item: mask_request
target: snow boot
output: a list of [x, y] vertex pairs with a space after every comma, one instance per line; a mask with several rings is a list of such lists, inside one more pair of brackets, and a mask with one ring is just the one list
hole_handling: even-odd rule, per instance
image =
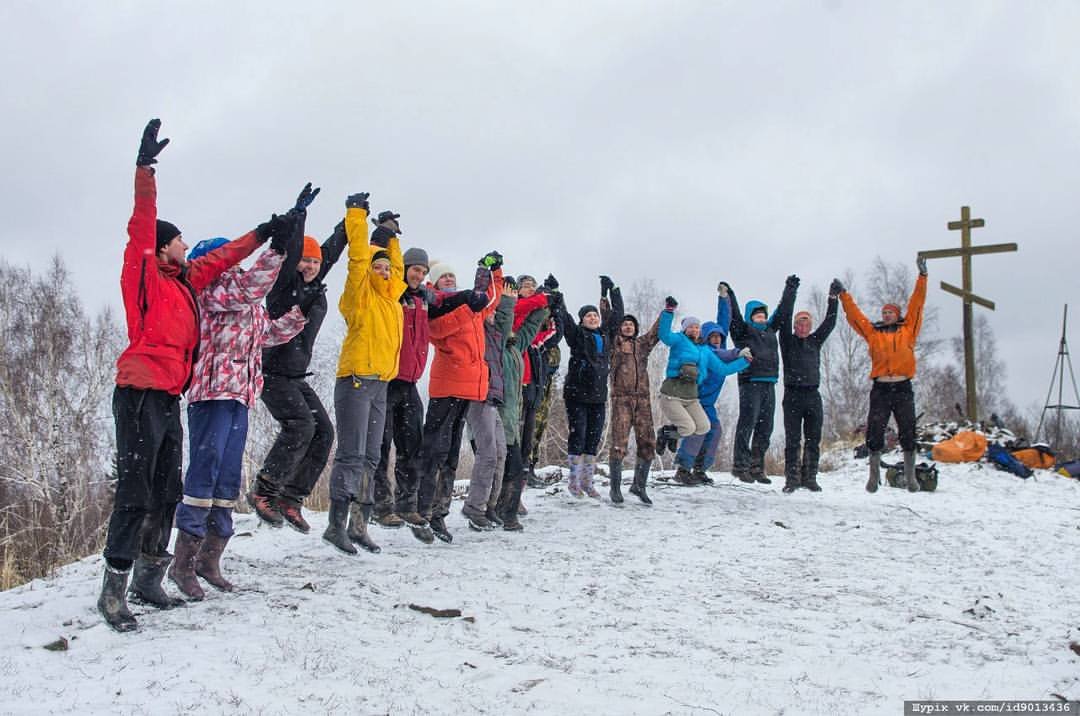
[[785, 494], [790, 494], [796, 491], [801, 485], [798, 481], [795, 481], [790, 478], [785, 479], [785, 484], [781, 491]]
[[246, 500], [248, 504], [253, 510], [261, 521], [266, 523], [272, 527], [279, 528], [283, 526], [284, 522], [282, 515], [276, 509], [272, 498], [259, 494], [253, 490], [246, 495]]
[[137, 622], [127, 606], [126, 595], [127, 582], [130, 570], [118, 570], [106, 564], [102, 585], [102, 589], [97, 604], [98, 611], [113, 630], [122, 633], [133, 631], [138, 628]]
[[505, 519], [502, 530], [510, 532], [520, 532], [524, 530], [522, 523], [515, 517]]
[[375, 523], [384, 528], [395, 529], [402, 527], [405, 523], [403, 519], [394, 512], [389, 512], [375, 518]]
[[688, 486], [692, 486], [697, 484], [693, 477], [692, 471], [683, 466], [679, 465], [673, 477], [673, 481], [681, 485]]
[[193, 601], [202, 601], [205, 597], [205, 593], [196, 577], [195, 566], [197, 555], [204, 540], [179, 529], [174, 549], [175, 554], [174, 559], [167, 573], [168, 578], [175, 583], [179, 590]]
[[373, 509], [373, 505], [363, 505], [354, 501], [349, 504], [349, 522], [346, 534], [349, 540], [371, 553], [376, 554], [381, 552], [381, 548], [370, 538], [367, 528]]
[[921, 488], [918, 482], [915, 469], [915, 451], [904, 451], [903, 455], [904, 471], [904, 475], [908, 491], [911, 492], [918, 492]]
[[706, 473], [704, 462], [704, 456], [700, 453], [695, 459], [692, 471], [692, 474], [696, 482], [710, 486], [714, 484], [713, 479]]
[[875, 493], [880, 485], [880, 476], [881, 452], [872, 452], [869, 456], [869, 476], [866, 485], [866, 490], [871, 493]]
[[733, 468], [731, 472], [732, 476], [745, 483], [753, 483], [755, 480], [748, 470], [740, 468]]
[[614, 504], [620, 504], [625, 502], [621, 493], [622, 473], [622, 460], [612, 459], [609, 464], [609, 470], [610, 478], [609, 495], [610, 501]]
[[786, 467], [785, 470], [785, 484], [781, 491], [786, 494], [791, 494], [801, 486], [802, 481], [799, 473], [798, 466], [794, 466], [790, 468]]
[[751, 469], [749, 481], [764, 484], [771, 484], [772, 480], [764, 473], [763, 469]]
[[283, 497], [278, 497], [274, 502], [274, 507], [276, 511], [284, 521], [288, 523], [290, 527], [303, 534], [308, 534], [310, 531], [310, 525], [302, 515], [301, 504], [293, 500]]
[[486, 513], [478, 513], [474, 512], [465, 506], [462, 510], [462, 514], [467, 520], [468, 527], [474, 531], [480, 532], [494, 530], [494, 526], [486, 517]]
[[816, 476], [812, 474], [804, 477], [801, 485], [806, 489], [812, 492], [821, 492], [822, 488], [817, 481]]
[[583, 455], [569, 455], [569, 467], [568, 492], [575, 497], [582, 497], [583, 493], [580, 485], [581, 479]]
[[629, 491], [632, 494], [638, 497], [641, 502], [646, 505], [652, 505], [652, 502], [647, 493], [647, 480], [651, 461], [639, 460], [636, 465], [633, 481]]
[[129, 592], [135, 601], [151, 605], [157, 608], [166, 610], [185, 604], [183, 599], [172, 597], [165, 592], [162, 583], [173, 556], [166, 553], [162, 555], [150, 555], [142, 554], [135, 560]]
[[581, 489], [589, 498], [599, 499], [600, 495], [593, 485], [593, 478], [595, 470], [595, 464], [596, 456], [592, 455], [582, 455], [581, 482]]
[[432, 544], [434, 540], [434, 535], [431, 530], [427, 521], [418, 513], [414, 511], [406, 513], [400, 516], [418, 540], [426, 544]]
[[485, 512], [485, 517], [492, 526], [493, 529], [503, 526], [504, 522], [499, 516], [496, 509], [491, 507], [488, 507]]
[[234, 585], [221, 574], [220, 561], [223, 553], [231, 537], [222, 537], [216, 534], [211, 530], [204, 539], [196, 558], [195, 567], [195, 574], [220, 591], [229, 592], [234, 591]]
[[331, 500], [330, 509], [328, 515], [328, 525], [322, 539], [347, 555], [356, 555], [358, 551], [348, 537], [346, 525], [348, 520], [350, 504], [348, 500]]
[[453, 536], [446, 527], [444, 517], [432, 517], [429, 522], [429, 526], [435, 537], [446, 543], [451, 543], [453, 540]]

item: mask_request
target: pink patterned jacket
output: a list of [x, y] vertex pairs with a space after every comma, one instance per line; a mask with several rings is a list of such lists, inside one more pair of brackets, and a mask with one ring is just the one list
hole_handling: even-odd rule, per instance
[[263, 389], [262, 348], [286, 343], [303, 329], [306, 320], [297, 305], [277, 320], [271, 320], [262, 300], [273, 286], [284, 259], [282, 255], [270, 249], [263, 251], [249, 272], [235, 266], [224, 272], [197, 295], [201, 314], [199, 356], [187, 396], [189, 402], [212, 400], [236, 400], [250, 408]]

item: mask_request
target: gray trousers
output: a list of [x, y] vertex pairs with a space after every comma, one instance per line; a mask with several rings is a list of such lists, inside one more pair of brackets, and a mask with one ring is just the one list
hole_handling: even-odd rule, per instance
[[374, 505], [374, 473], [380, 461], [386, 413], [387, 382], [373, 379], [348, 376], [336, 380], [334, 392], [334, 403], [337, 428], [337, 446], [330, 478], [330, 496], [332, 500], [354, 500], [366, 505]]
[[501, 490], [502, 471], [499, 464], [505, 462], [506, 449], [505, 434], [499, 415], [497, 406], [488, 402], [473, 401], [469, 404], [466, 414], [466, 421], [474, 441], [476, 451], [473, 470], [463, 511], [476, 515], [484, 515], [496, 481]]

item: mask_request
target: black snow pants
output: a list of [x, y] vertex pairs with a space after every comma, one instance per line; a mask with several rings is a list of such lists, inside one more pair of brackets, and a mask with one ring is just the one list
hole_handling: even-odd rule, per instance
[[739, 383], [739, 415], [734, 440], [733, 474], [764, 475], [764, 458], [768, 449], [774, 422], [775, 400], [775, 384], [771, 382], [750, 382]]
[[785, 386], [782, 404], [785, 433], [785, 478], [788, 483], [797, 485], [816, 478], [820, 455], [820, 442], [822, 433], [823, 413], [822, 399], [817, 386], [805, 387]]
[[913, 386], [910, 379], [898, 382], [885, 382], [875, 381], [870, 395], [866, 434], [866, 442], [869, 452], [881, 452], [884, 447], [884, 435], [890, 415], [895, 416], [900, 444], [904, 451], [915, 451], [915, 414]]
[[[415, 383], [395, 379], [390, 382], [387, 389], [387, 413], [382, 444], [380, 461], [375, 473], [375, 514], [381, 516], [396, 512], [410, 512], [415, 509], [419, 479], [419, 458], [423, 436], [423, 406]], [[390, 484], [388, 475], [391, 444], [395, 449], [394, 468], [394, 485]]]
[[257, 479], [256, 492], [268, 497], [282, 496], [299, 504], [310, 494], [326, 466], [335, 435], [333, 424], [318, 396], [304, 378], [290, 378], [266, 373], [262, 399], [273, 418], [279, 422], [281, 429], [266, 457]]

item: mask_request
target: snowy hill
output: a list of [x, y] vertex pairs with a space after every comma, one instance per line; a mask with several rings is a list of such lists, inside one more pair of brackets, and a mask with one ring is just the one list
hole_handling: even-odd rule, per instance
[[[232, 594], [210, 592], [207, 601], [165, 613], [136, 608], [143, 629], [136, 635], [115, 635], [93, 608], [103, 566], [98, 556], [70, 566], [55, 577], [0, 594], [0, 712], [351, 714], [560, 713], [624, 714], [901, 713], [903, 699], [1021, 699], [1080, 698], [1080, 659], [1068, 646], [1080, 638], [1076, 585], [1080, 531], [1080, 483], [1043, 472], [1026, 481], [980, 466], [943, 466], [939, 492], [912, 494], [885, 486], [875, 495], [865, 493], [863, 462], [820, 477], [825, 492], [782, 495], [779, 486], [746, 486], [721, 473], [714, 488], [653, 487], [655, 508], [608, 505], [529, 489], [525, 534], [469, 532], [454, 502], [452, 544], [420, 545], [407, 530], [372, 530], [383, 554], [345, 558], [320, 541], [326, 517], [313, 514], [313, 535], [263, 528], [243, 515], [223, 566], [243, 591]], [[461, 610], [462, 617], [437, 618], [408, 605]], [[69, 641], [64, 652], [42, 648], [61, 637]]]

